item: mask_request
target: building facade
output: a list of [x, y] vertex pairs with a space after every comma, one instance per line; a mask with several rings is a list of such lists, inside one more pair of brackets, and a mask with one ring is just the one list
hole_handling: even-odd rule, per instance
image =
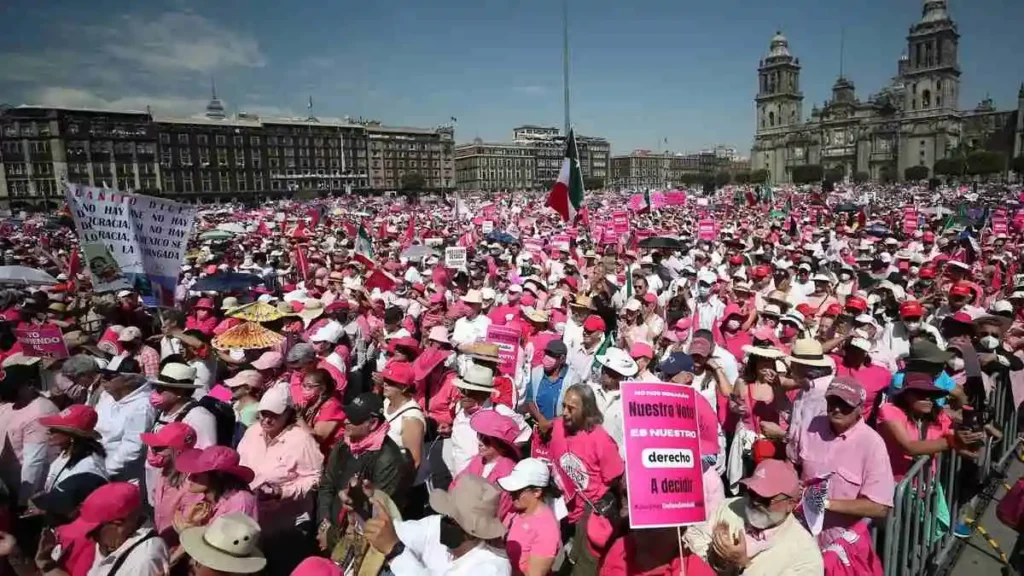
[[728, 147], [721, 146], [716, 149], [687, 154], [666, 152], [658, 153], [647, 150], [636, 150], [627, 155], [616, 156], [611, 159], [611, 175], [610, 185], [619, 188], [645, 188], [662, 189], [682, 186], [690, 178], [697, 176], [711, 176], [722, 171], [733, 173], [750, 170], [749, 161], [728, 151]]
[[[565, 155], [565, 139], [558, 128], [529, 125], [513, 128], [513, 141], [508, 143], [486, 143], [479, 139], [472, 143], [455, 146], [456, 183], [459, 190], [478, 190], [491, 191], [547, 189], [556, 181]], [[585, 179], [590, 179], [592, 184], [599, 179], [602, 186], [608, 181], [610, 165], [610, 143], [604, 138], [577, 135], [576, 139], [581, 171]]]
[[389, 127], [376, 122], [354, 122], [347, 119], [273, 119], [241, 114], [228, 118], [215, 94], [204, 116], [188, 118], [163, 117], [141, 112], [119, 112], [27, 106], [0, 109], [0, 206], [58, 205], [63, 196], [62, 181], [165, 196], [189, 202], [283, 196], [309, 190], [321, 195], [399, 190], [406, 174], [419, 173], [427, 190], [449, 190], [455, 187], [454, 130], [450, 125], [431, 129]]
[[873, 179], [885, 177], [902, 178], [906, 167], [921, 165], [931, 169], [936, 161], [964, 149], [978, 148], [998, 150], [1008, 157], [1021, 154], [1022, 143], [1020, 115], [1024, 114], [1024, 87], [1019, 97], [1017, 110], [999, 112], [988, 99], [972, 110], [960, 110], [959, 32], [947, 9], [947, 0], [923, 0], [922, 18], [909, 29], [906, 52], [898, 62], [897, 74], [889, 85], [864, 101], [857, 98], [854, 83], [841, 75], [834, 84], [831, 98], [820, 108], [814, 104], [808, 118], [804, 116], [799, 59], [791, 54], [787, 38], [779, 32], [772, 38], [767, 56], [759, 62], [755, 136], [751, 156], [752, 169], [767, 169], [771, 182], [791, 182], [793, 167], [805, 164], [820, 164], [827, 170], [840, 168], [848, 178], [857, 172], [865, 172]]

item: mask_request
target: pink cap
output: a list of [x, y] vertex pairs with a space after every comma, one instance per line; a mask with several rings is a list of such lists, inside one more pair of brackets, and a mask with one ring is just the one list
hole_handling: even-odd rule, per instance
[[634, 359], [644, 358], [653, 359], [654, 354], [651, 346], [645, 342], [635, 342], [630, 349], [630, 357]]
[[113, 482], [100, 487], [91, 493], [83, 502], [80, 509], [79, 517], [72, 524], [76, 529], [75, 533], [87, 534], [92, 532], [101, 526], [119, 520], [124, 520], [142, 506], [141, 491], [138, 485], [126, 482]]
[[800, 497], [801, 489], [799, 479], [792, 465], [785, 461], [773, 459], [768, 459], [761, 462], [756, 468], [753, 475], [740, 481], [751, 491], [764, 498], [773, 498], [779, 495], [785, 495], [795, 498]]
[[234, 476], [246, 484], [251, 483], [256, 474], [251, 468], [240, 465], [240, 457], [237, 451], [229, 447], [216, 445], [203, 449], [192, 449], [184, 451], [175, 458], [175, 466], [178, 471], [187, 474], [196, 474], [212, 472], [220, 472]]
[[195, 445], [197, 437], [193, 428], [189, 425], [183, 422], [173, 422], [164, 426], [158, 431], [154, 433], [142, 433], [140, 437], [143, 443], [150, 447], [159, 448], [169, 448], [177, 450], [181, 450], [191, 448]]
[[414, 371], [411, 363], [391, 360], [387, 363], [382, 372], [381, 376], [386, 383], [393, 384], [404, 387], [409, 387], [413, 385], [414, 379]]
[[193, 309], [206, 309], [211, 310], [215, 308], [213, 299], [209, 298], [201, 298], [194, 304]]
[[342, 571], [336, 564], [325, 558], [312, 556], [306, 558], [297, 565], [293, 572], [291, 572], [291, 576], [342, 576]]
[[284, 364], [284, 357], [280, 352], [269, 351], [264, 353], [251, 364], [257, 370], [267, 370], [279, 368]]

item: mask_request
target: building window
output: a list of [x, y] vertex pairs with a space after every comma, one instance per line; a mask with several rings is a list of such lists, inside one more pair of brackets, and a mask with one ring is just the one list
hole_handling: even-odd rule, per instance
[[931, 95], [930, 90], [925, 89], [922, 93], [922, 108], [928, 109], [931, 105]]
[[257, 169], [261, 169], [261, 157], [256, 155], [254, 155], [252, 159], [252, 162], [253, 168]]
[[243, 151], [237, 150], [235, 155], [236, 165], [237, 168], [244, 168], [245, 164], [245, 156]]
[[203, 134], [201, 134], [197, 136], [197, 141], [198, 145], [203, 146], [207, 145], [208, 141], [207, 135]]
[[264, 188], [262, 175], [258, 175], [254, 177], [254, 183], [253, 181], [255, 191], [262, 191]]
[[193, 180], [193, 176], [191, 171], [185, 171], [182, 175], [182, 191], [185, 192], [189, 192], [189, 193], [194, 191]]
[[215, 141], [217, 146], [225, 146], [226, 144], [226, 136], [224, 135], [216, 135], [215, 137]]
[[251, 136], [250, 139], [250, 144], [252, 147], [256, 147], [260, 146], [260, 137], [258, 136]]
[[769, 123], [771, 127], [775, 127], [775, 116], [774, 111], [770, 112], [769, 113]]
[[170, 135], [166, 133], [161, 133], [159, 136], [159, 140], [161, 144], [169, 144], [170, 142]]
[[227, 155], [227, 150], [222, 148], [217, 150], [217, 158], [219, 166], [226, 166], [228, 162]]
[[233, 139], [234, 145], [237, 147], [242, 147], [244, 143], [244, 140], [242, 136], [238, 135], [235, 135]]
[[192, 163], [191, 154], [189, 149], [180, 149], [180, 160], [183, 165], [191, 165]]
[[201, 181], [202, 191], [206, 192], [213, 190], [212, 182], [212, 178], [210, 173], [204, 171], [201, 177]]
[[181, 144], [188, 145], [189, 143], [189, 135], [187, 134], [178, 134], [178, 143]]

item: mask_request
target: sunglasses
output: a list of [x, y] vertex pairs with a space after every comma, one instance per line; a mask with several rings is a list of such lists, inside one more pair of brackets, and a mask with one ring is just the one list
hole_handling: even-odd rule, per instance
[[766, 509], [776, 503], [783, 502], [793, 499], [789, 496], [783, 495], [778, 495], [771, 497], [764, 497], [749, 490], [747, 494], [749, 500], [752, 504]]
[[841, 400], [833, 398], [826, 398], [827, 408], [827, 412], [830, 413], [837, 411], [844, 415], [849, 415], [857, 408]]

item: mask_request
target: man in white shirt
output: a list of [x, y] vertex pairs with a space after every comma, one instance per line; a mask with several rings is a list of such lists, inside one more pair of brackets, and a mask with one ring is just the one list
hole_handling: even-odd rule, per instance
[[479, 448], [478, 436], [470, 425], [470, 417], [481, 410], [493, 410], [516, 421], [520, 433], [516, 439], [516, 444], [523, 444], [530, 438], [532, 431], [521, 415], [504, 405], [493, 403], [492, 396], [494, 389], [494, 372], [489, 368], [470, 362], [463, 377], [453, 380], [463, 396], [458, 406], [452, 425], [451, 436], [445, 442], [443, 449], [444, 460], [453, 478], [466, 468], [477, 453]]
[[[96, 542], [95, 558], [87, 576], [129, 575], [136, 576], [154, 576], [168, 574], [170, 569], [168, 549], [162, 538], [158, 537], [152, 524], [143, 513], [141, 490], [136, 484], [125, 482], [115, 482], [102, 486], [90, 494], [82, 504], [78, 518], [73, 523], [76, 533], [87, 534]], [[40, 543], [40, 548], [54, 544], [45, 540]]]
[[483, 299], [480, 290], [470, 290], [460, 300], [468, 307], [469, 313], [455, 322], [451, 339], [454, 345], [461, 348], [479, 341], [486, 339], [487, 330], [490, 325], [491, 321], [486, 315], [481, 314]]
[[596, 357], [596, 361], [600, 364], [602, 368], [599, 380], [587, 383], [593, 389], [599, 410], [603, 417], [602, 425], [619, 447], [620, 456], [625, 457], [623, 411], [620, 386], [622, 381], [631, 378], [637, 374], [639, 369], [637, 364], [626, 351], [618, 348], [608, 348], [605, 353]]
[[145, 450], [139, 435], [150, 430], [156, 419], [156, 410], [150, 405], [149, 396], [152, 390], [143, 376], [141, 367], [136, 360], [126, 356], [117, 356], [112, 359], [102, 371], [102, 391], [95, 407], [98, 418], [96, 428], [106, 453], [105, 467], [108, 474], [112, 479], [127, 481], [143, 479]]
[[507, 529], [498, 519], [498, 507], [501, 491], [479, 476], [467, 475], [448, 491], [434, 490], [430, 495], [430, 506], [437, 514], [418, 520], [394, 522], [382, 506], [376, 504], [374, 517], [366, 521], [364, 532], [366, 539], [375, 549], [384, 554], [391, 573], [397, 576], [509, 576], [513, 570], [505, 551], [492, 547], [487, 543], [505, 535]]
[[714, 272], [703, 271], [698, 274], [697, 295], [694, 304], [697, 323], [696, 329], [712, 329], [715, 323], [723, 317], [725, 305], [716, 294], [712, 293], [712, 289], [718, 279]]

